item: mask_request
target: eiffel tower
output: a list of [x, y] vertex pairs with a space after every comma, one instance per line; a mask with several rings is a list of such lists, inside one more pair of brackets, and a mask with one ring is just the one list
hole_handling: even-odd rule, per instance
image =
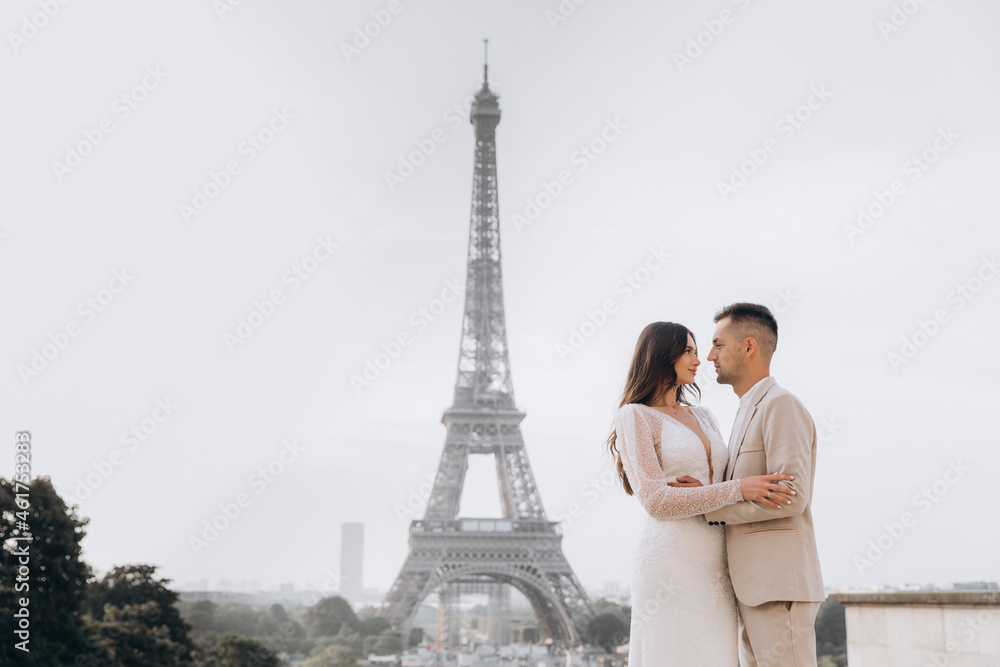
[[[469, 113], [476, 140], [464, 317], [453, 405], [444, 412], [442, 422], [447, 428], [445, 443], [423, 519], [410, 522], [408, 556], [379, 611], [401, 635], [405, 647], [408, 643], [411, 622], [423, 600], [436, 591], [440, 597], [438, 643], [450, 648], [458, 644], [456, 622], [447, 615], [460, 591], [488, 591], [491, 610], [506, 603], [510, 585], [520, 591], [532, 605], [540, 625], [540, 639], [567, 646], [582, 642], [587, 621], [595, 615], [587, 596], [562, 552], [559, 523], [547, 520], [530, 466], [519, 425], [526, 414], [515, 407], [509, 363], [502, 289], [495, 132], [500, 119], [499, 99], [488, 86], [488, 65], [484, 64], [484, 80]], [[459, 518], [458, 514], [469, 455], [490, 454], [495, 456], [503, 518]]]

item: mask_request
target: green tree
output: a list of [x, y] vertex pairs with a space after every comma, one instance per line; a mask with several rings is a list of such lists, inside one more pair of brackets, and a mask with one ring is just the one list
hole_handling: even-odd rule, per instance
[[156, 566], [140, 564], [115, 567], [101, 579], [92, 581], [88, 585], [86, 603], [90, 613], [96, 621], [101, 621], [109, 607], [121, 609], [129, 606], [152, 605], [146, 617], [153, 627], [166, 627], [171, 641], [185, 648], [180, 664], [190, 664], [193, 660], [191, 654], [195, 647], [189, 635], [191, 627], [181, 616], [176, 606], [178, 594], [166, 587], [170, 580], [154, 578]]
[[299, 652], [304, 653], [308, 653], [313, 643], [306, 636], [305, 628], [296, 620], [290, 618], [280, 624], [276, 633], [268, 636], [267, 643], [278, 652], [295, 653]]
[[628, 627], [619, 615], [615, 613], [602, 613], [590, 620], [587, 626], [587, 636], [590, 643], [599, 646], [609, 653], [615, 652], [615, 647], [621, 642], [622, 637], [628, 637]]
[[[75, 507], [69, 508], [55, 490], [48, 477], [36, 477], [27, 486], [27, 496], [16, 496], [26, 489], [12, 480], [0, 477], [0, 552], [2, 559], [0, 580], [0, 664], [47, 667], [54, 664], [72, 664], [77, 656], [86, 651], [84, 628], [80, 612], [87, 579], [92, 575], [89, 566], [81, 560], [81, 543], [88, 520], [78, 516]], [[27, 653], [15, 648], [16, 613], [21, 607], [21, 598], [27, 599], [29, 641]], [[19, 577], [18, 569], [23, 565], [27, 568], [26, 576]]]
[[592, 606], [594, 611], [598, 616], [602, 614], [612, 614], [618, 617], [623, 622], [624, 628], [617, 636], [612, 636], [607, 639], [606, 643], [616, 646], [625, 645], [629, 640], [631, 612], [631, 606], [619, 604], [605, 598], [599, 598], [593, 602]]
[[187, 613], [181, 613], [185, 620], [191, 627], [194, 632], [204, 632], [214, 630], [216, 626], [216, 611], [219, 605], [209, 600], [198, 600], [191, 603], [187, 607]]
[[269, 609], [270, 614], [279, 624], [284, 623], [288, 620], [287, 612], [283, 606], [283, 605], [275, 603]]
[[259, 637], [272, 635], [278, 632], [280, 624], [269, 612], [261, 611], [256, 616], [253, 632], [247, 634], [251, 636]]
[[370, 616], [360, 619], [360, 631], [363, 636], [376, 636], [380, 634], [391, 627], [389, 620], [383, 617], [377, 616]]
[[216, 645], [206, 652], [205, 657], [198, 667], [280, 667], [281, 663], [276, 654], [262, 642], [255, 639], [227, 633], [220, 636]]
[[341, 645], [350, 648], [356, 656], [361, 656], [366, 655], [371, 652], [375, 637], [364, 637], [359, 633], [352, 630], [345, 624], [335, 636], [324, 636], [315, 641], [312, 648], [311, 654], [317, 654], [327, 647], [333, 645]]
[[227, 603], [217, 612], [217, 629], [221, 632], [230, 633], [245, 636], [255, 636], [260, 612], [246, 603]]
[[841, 653], [846, 653], [846, 627], [845, 610], [842, 604], [835, 600], [827, 600], [822, 603], [818, 612], [815, 625], [818, 653], [832, 656]]
[[592, 602], [592, 606], [596, 614], [607, 613], [613, 613], [625, 620], [627, 619], [630, 607], [614, 602], [605, 598], [598, 598]]
[[173, 640], [169, 626], [162, 624], [161, 610], [156, 602], [150, 601], [140, 604], [127, 604], [121, 607], [107, 604], [100, 620], [87, 616], [91, 638], [90, 664], [99, 664], [108, 667], [176, 667], [183, 664], [190, 652], [187, 646]]
[[337, 635], [344, 625], [353, 630], [360, 630], [360, 623], [353, 610], [345, 599], [339, 596], [330, 596], [321, 599], [314, 605], [306, 610], [305, 617], [305, 625], [309, 637], [314, 638]]
[[372, 648], [373, 652], [377, 655], [388, 655], [401, 653], [403, 650], [402, 642], [398, 633], [388, 628], [379, 635]]
[[356, 667], [357, 663], [357, 657], [350, 648], [338, 644], [334, 644], [326, 648], [318, 654], [307, 659], [300, 667]]

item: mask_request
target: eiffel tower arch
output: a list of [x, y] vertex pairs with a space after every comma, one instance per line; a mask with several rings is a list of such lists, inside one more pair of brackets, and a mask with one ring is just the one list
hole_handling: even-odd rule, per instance
[[[406, 647], [412, 620], [423, 600], [437, 592], [442, 601], [452, 601], [464, 582], [489, 582], [514, 587], [528, 599], [539, 621], [541, 637], [566, 646], [582, 642], [587, 621], [595, 615], [586, 594], [562, 552], [559, 523], [547, 520], [530, 465], [519, 425], [526, 414], [515, 407], [508, 353], [501, 274], [495, 131], [501, 117], [497, 97], [488, 86], [488, 67], [484, 64], [484, 80], [469, 114], [476, 140], [464, 315], [454, 400], [441, 419], [448, 431], [424, 517], [410, 523], [409, 553], [379, 612], [400, 633]], [[457, 516], [470, 454], [494, 455], [499, 487], [503, 518], [481, 518]], [[440, 629], [439, 636], [454, 642], [454, 625]]]

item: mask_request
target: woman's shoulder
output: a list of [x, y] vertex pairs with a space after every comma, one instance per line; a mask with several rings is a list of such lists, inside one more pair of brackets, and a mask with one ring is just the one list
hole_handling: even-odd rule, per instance
[[620, 406], [616, 411], [615, 416], [616, 420], [624, 417], [628, 417], [635, 420], [644, 419], [646, 418], [649, 408], [643, 404], [639, 403], [631, 403]]
[[627, 411], [633, 413], [644, 413], [649, 410], [653, 410], [656, 408], [649, 408], [651, 407], [642, 403], [628, 403], [618, 408], [618, 412], [622, 412]]
[[620, 406], [615, 412], [616, 419], [619, 416], [629, 414], [634, 414], [638, 409], [638, 404], [632, 403], [631, 403]]
[[615, 412], [614, 420], [616, 429], [619, 433], [626, 432], [635, 432], [645, 434], [652, 434], [655, 441], [663, 420], [659, 420], [652, 413], [654, 409], [640, 403], [630, 403], [622, 406]]

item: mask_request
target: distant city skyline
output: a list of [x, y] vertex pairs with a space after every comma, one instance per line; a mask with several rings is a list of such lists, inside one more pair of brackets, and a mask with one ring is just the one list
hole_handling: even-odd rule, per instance
[[[226, 592], [251, 594], [256, 593], [320, 593], [332, 595], [343, 595], [341, 590], [324, 590], [321, 585], [315, 582], [306, 582], [302, 586], [292, 582], [288, 582], [266, 585], [254, 580], [243, 580], [237, 581], [221, 579], [214, 583], [207, 579], [194, 582], [174, 582], [173, 586], [175, 590], [186, 592]], [[997, 590], [1000, 586], [1000, 581], [987, 581], [955, 581], [937, 585], [926, 582], [902, 582], [892, 585], [828, 587], [828, 591], [854, 590]], [[589, 593], [596, 597], [629, 597], [628, 582], [605, 581], [598, 585], [586, 586]], [[374, 587], [364, 587], [363, 592], [364, 603], [359, 604], [352, 602], [352, 606], [378, 606], [388, 590]], [[435, 602], [429, 598], [423, 603], [434, 606]]]

